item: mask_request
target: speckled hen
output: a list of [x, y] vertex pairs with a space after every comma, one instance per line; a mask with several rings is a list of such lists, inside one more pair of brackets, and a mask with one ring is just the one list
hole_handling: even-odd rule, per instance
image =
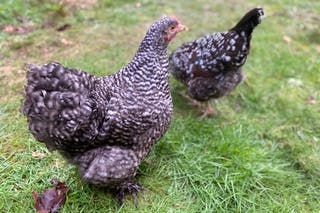
[[202, 117], [203, 117], [214, 112], [208, 101], [211, 98], [219, 98], [227, 94], [231, 91], [243, 80], [244, 76], [241, 67], [245, 63], [249, 53], [251, 36], [254, 28], [260, 23], [264, 13], [262, 8], [255, 8], [250, 11], [232, 28], [225, 32], [213, 33], [184, 44], [174, 51], [170, 56], [169, 62], [171, 72], [175, 77], [186, 85], [190, 97], [198, 101], [207, 101], [208, 107], [205, 111]]
[[22, 112], [27, 116], [30, 131], [38, 141], [45, 143], [49, 150], [57, 150], [71, 162], [79, 166], [80, 174], [83, 180], [112, 189], [116, 198], [122, 203], [124, 195], [129, 194], [135, 195], [141, 188], [134, 178], [141, 161], [150, 151], [152, 147], [165, 133], [171, 120], [173, 109], [171, 96], [168, 81], [168, 59], [167, 50], [168, 44], [176, 35], [186, 28], [174, 17], [164, 17], [151, 26], [131, 62], [114, 74], [103, 77], [97, 77], [77, 69], [67, 68], [58, 63], [52, 62], [42, 66], [28, 64], [27, 83], [25, 90], [25, 99]]

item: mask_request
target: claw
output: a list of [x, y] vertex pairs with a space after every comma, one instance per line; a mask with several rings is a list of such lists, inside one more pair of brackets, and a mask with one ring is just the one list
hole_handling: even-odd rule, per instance
[[134, 204], [137, 209], [138, 207], [138, 205], [137, 194], [135, 193], [132, 194]]
[[142, 187], [139, 183], [135, 182], [125, 182], [120, 185], [113, 194], [113, 195], [120, 205], [122, 205], [124, 201], [124, 197], [127, 195], [131, 195], [133, 199], [135, 206], [138, 207], [138, 203], [137, 196], [138, 193], [141, 193]]

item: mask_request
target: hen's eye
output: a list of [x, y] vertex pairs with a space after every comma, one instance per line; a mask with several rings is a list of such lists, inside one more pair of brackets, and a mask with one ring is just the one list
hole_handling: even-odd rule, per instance
[[171, 32], [172, 31], [175, 29], [175, 26], [172, 26], [169, 28]]

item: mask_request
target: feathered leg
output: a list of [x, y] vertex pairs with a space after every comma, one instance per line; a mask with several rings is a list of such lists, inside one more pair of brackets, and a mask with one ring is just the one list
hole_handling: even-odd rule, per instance
[[106, 146], [104, 147], [100, 147], [86, 152], [77, 157], [74, 158], [74, 162], [79, 165], [80, 174], [84, 180], [90, 183], [95, 185], [106, 186], [112, 189], [113, 194], [116, 200], [121, 204], [123, 203], [123, 200], [126, 195], [132, 195], [135, 204], [137, 205], [136, 196], [142, 189], [139, 183], [134, 180], [135, 174], [136, 176], [136, 171], [140, 163], [140, 161], [132, 150], [119, 147]]

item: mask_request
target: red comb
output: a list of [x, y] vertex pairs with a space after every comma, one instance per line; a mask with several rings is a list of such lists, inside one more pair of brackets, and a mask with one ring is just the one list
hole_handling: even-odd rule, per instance
[[176, 16], [170, 16], [170, 18], [176, 20], [178, 22], [180, 22]]

